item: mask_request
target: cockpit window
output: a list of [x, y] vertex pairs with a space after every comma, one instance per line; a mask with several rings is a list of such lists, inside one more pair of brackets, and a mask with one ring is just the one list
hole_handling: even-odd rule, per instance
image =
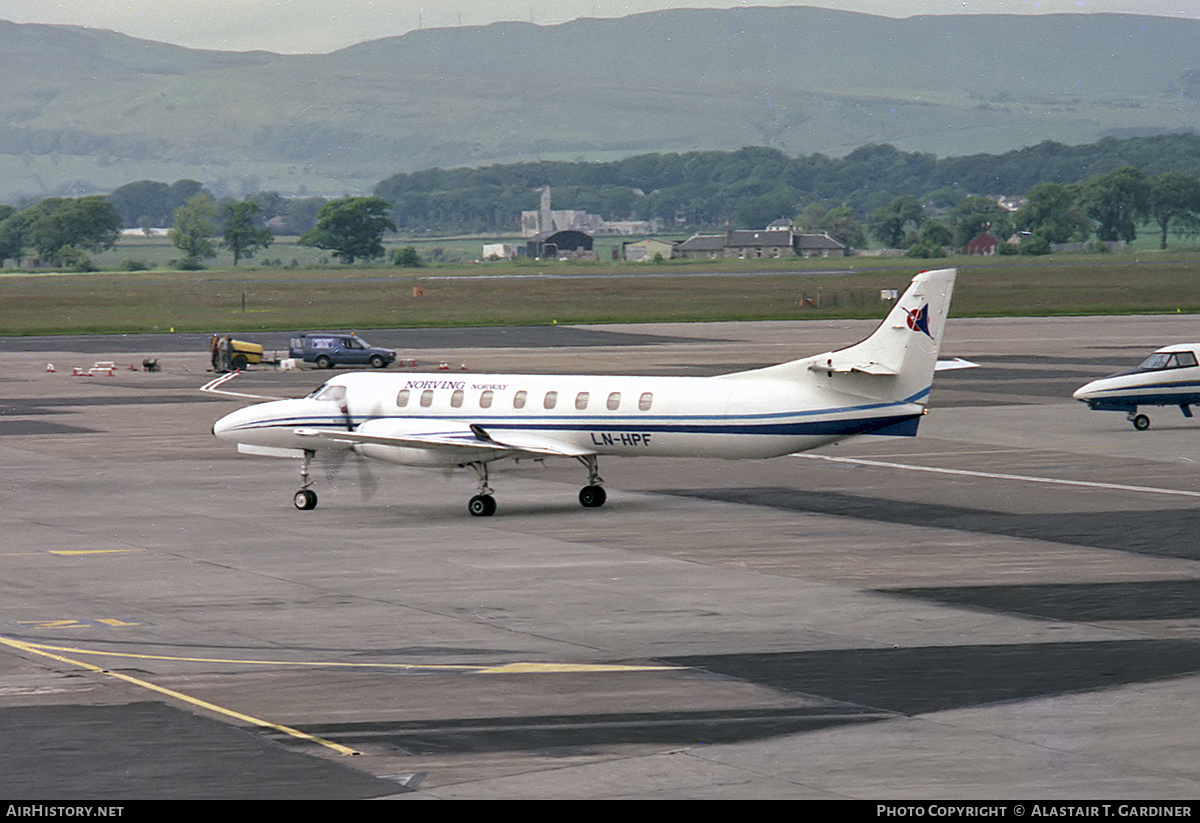
[[326, 384], [315, 391], [309, 397], [314, 400], [330, 402], [344, 402], [346, 395], [346, 386]]
[[1137, 367], [1137, 371], [1154, 371], [1178, 368], [1193, 367], [1197, 366], [1197, 359], [1195, 353], [1184, 351], [1182, 352], [1159, 352], [1151, 355]]

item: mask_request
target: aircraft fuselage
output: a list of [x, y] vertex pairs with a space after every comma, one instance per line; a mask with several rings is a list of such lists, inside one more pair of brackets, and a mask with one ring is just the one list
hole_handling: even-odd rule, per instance
[[[261, 404], [232, 413], [213, 426], [217, 437], [252, 446], [292, 450], [346, 448], [351, 444], [314, 441], [313, 430], [385, 436], [416, 431], [433, 435], [441, 427], [473, 425], [502, 441], [513, 434], [543, 437], [596, 455], [740, 458], [768, 458], [805, 450], [863, 433], [915, 434], [925, 394], [891, 402], [840, 393], [827, 387], [797, 385], [743, 374], [708, 378], [680, 377], [400, 374], [389, 375], [349, 373], [330, 379], [315, 397], [335, 386], [346, 389], [342, 400], [300, 399]], [[363, 442], [358, 449], [368, 456], [396, 463], [423, 465], [459, 465], [481, 459], [477, 449], [426, 449]]]

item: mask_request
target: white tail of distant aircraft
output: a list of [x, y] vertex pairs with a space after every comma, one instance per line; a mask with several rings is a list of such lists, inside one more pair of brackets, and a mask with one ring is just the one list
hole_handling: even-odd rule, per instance
[[853, 346], [760, 369], [712, 377], [347, 373], [334, 377], [306, 398], [262, 403], [229, 414], [214, 424], [213, 433], [248, 454], [302, 457], [302, 486], [293, 500], [298, 509], [313, 509], [318, 501], [309, 481], [309, 462], [316, 452], [351, 450], [369, 458], [402, 465], [473, 468], [478, 475], [478, 493], [468, 502], [471, 515], [491, 516], [497, 508], [488, 483], [488, 464], [506, 458], [565, 457], [578, 459], [588, 470], [587, 484], [578, 495], [583, 507], [601, 507], [606, 497], [598, 471], [598, 456], [769, 458], [807, 450], [860, 434], [914, 436], [929, 396], [957, 270], [949, 269], [919, 273], [874, 334]]

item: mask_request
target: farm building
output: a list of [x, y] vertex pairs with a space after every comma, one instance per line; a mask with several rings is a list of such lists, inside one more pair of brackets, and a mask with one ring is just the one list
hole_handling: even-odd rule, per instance
[[577, 258], [590, 256], [593, 249], [593, 238], [584, 232], [573, 230], [564, 230], [543, 233], [530, 238], [526, 244], [526, 255], [533, 259], [570, 257]]

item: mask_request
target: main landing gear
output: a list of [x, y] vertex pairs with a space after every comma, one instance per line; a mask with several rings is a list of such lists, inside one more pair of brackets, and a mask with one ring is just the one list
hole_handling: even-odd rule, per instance
[[598, 473], [598, 461], [596, 455], [584, 455], [576, 458], [588, 468], [589, 474], [587, 484], [579, 493], [579, 501], [584, 508], [597, 508], [603, 506], [606, 501], [606, 493], [602, 485], [603, 482]]
[[[478, 493], [468, 501], [468, 511], [472, 516], [481, 517], [491, 516], [495, 514], [497, 506], [488, 482], [488, 464], [484, 462], [466, 464], [476, 471], [478, 482]], [[599, 508], [606, 502], [607, 496], [598, 472], [598, 461], [595, 455], [584, 455], [576, 458], [588, 468], [589, 475], [586, 486], [580, 490], [578, 497], [581, 505], [587, 508]]]

